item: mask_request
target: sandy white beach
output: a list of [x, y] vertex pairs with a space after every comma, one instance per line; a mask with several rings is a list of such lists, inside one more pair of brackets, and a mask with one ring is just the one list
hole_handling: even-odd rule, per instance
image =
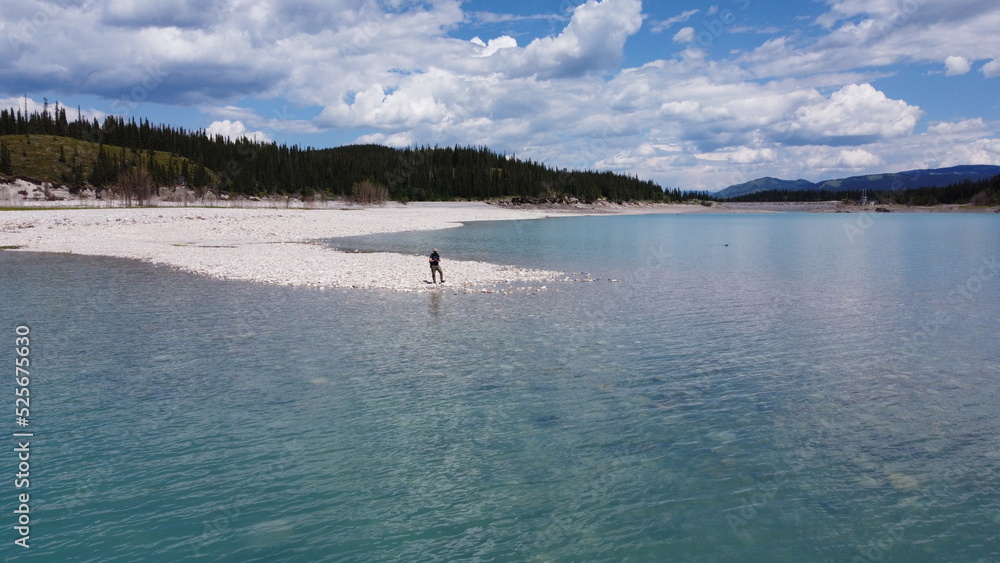
[[[449, 228], [471, 221], [539, 218], [573, 212], [560, 210], [512, 209], [477, 202], [389, 204], [385, 207], [312, 209], [255, 209], [191, 207], [13, 210], [0, 212], [0, 246], [10, 251], [31, 251], [119, 257], [166, 265], [210, 277], [297, 286], [386, 289], [400, 291], [431, 289], [427, 257], [387, 253], [343, 253], [316, 243], [320, 239], [367, 234]], [[464, 290], [488, 290], [500, 284], [527, 284], [535, 289], [554, 280], [567, 279], [562, 272], [529, 270], [480, 262], [449, 260], [446, 254], [442, 262], [448, 287]], [[700, 212], [699, 206], [659, 207], [658, 212]]]

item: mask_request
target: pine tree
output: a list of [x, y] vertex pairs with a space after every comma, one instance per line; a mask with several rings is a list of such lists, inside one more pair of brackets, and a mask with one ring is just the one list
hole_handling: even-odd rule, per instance
[[97, 157], [88, 180], [90, 184], [96, 187], [103, 187], [113, 184], [117, 178], [122, 167], [117, 165], [115, 159], [109, 157], [102, 144], [99, 149]]
[[0, 142], [0, 174], [11, 175], [13, 174], [12, 161], [9, 149], [7, 148], [6, 144]]

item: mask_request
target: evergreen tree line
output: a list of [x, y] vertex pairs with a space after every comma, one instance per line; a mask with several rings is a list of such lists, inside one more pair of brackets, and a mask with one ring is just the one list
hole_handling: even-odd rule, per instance
[[12, 161], [9, 149], [4, 142], [0, 142], [0, 174], [4, 174], [8, 175], [13, 174]]
[[867, 195], [860, 190], [835, 191], [823, 190], [768, 190], [725, 199], [722, 201], [739, 202], [807, 202], [845, 200], [859, 201], [865, 194], [872, 201], [881, 204], [894, 204], [918, 206], [946, 204], [1000, 205], [1000, 175], [991, 178], [977, 181], [966, 180], [943, 187], [927, 187], [903, 190], [889, 190], [867, 191]]
[[[148, 150], [144, 153], [134, 150], [126, 150], [123, 146], [110, 149], [101, 145], [86, 180], [92, 186], [105, 186], [114, 185], [122, 173], [138, 168], [148, 173], [153, 183], [159, 186], [169, 186], [180, 183], [196, 188], [213, 188], [211, 173], [204, 166], [190, 166], [188, 160], [178, 161], [172, 158], [168, 164], [163, 164], [156, 157], [153, 150]], [[73, 183], [83, 183], [78, 171], [76, 155], [74, 155], [70, 176], [78, 178]]]
[[[407, 200], [488, 199], [506, 197], [548, 198], [571, 197], [590, 202], [602, 198], [614, 201], [678, 201], [685, 195], [679, 190], [664, 190], [653, 182], [609, 172], [561, 170], [494, 152], [485, 147], [420, 147], [399, 149], [376, 145], [356, 145], [325, 149], [306, 148], [207, 135], [206, 131], [151, 124], [149, 120], [108, 116], [102, 121], [84, 119], [78, 108], [76, 121], [68, 121], [66, 108], [58, 105], [50, 112], [47, 102], [43, 111], [29, 114], [20, 110], [0, 110], [0, 135], [47, 134], [100, 144], [87, 181], [96, 187], [111, 185], [122, 171], [135, 166], [146, 167], [158, 185], [172, 185], [179, 182], [200, 189], [210, 189], [245, 196], [291, 195], [336, 197], [350, 195], [353, 185], [366, 181], [386, 186], [392, 199]], [[183, 170], [157, 163], [151, 151], [163, 151], [187, 159]]]

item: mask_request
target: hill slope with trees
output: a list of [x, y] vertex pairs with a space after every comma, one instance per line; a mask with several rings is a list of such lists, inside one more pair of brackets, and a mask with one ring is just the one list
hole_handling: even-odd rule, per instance
[[936, 186], [898, 190], [893, 189], [881, 190], [848, 190], [832, 191], [828, 189], [796, 190], [767, 190], [724, 199], [729, 202], [813, 202], [843, 200], [857, 201], [865, 197], [870, 201], [882, 204], [893, 204], [913, 206], [926, 206], [942, 204], [954, 205], [993, 206], [1000, 205], [1000, 174], [991, 178], [978, 181], [965, 180], [941, 187]]
[[[805, 191], [833, 193], [871, 191], [898, 191], [924, 188], [943, 187], [969, 181], [975, 182], [988, 179], [1000, 173], [1000, 166], [986, 165], [962, 165], [947, 168], [910, 170], [904, 172], [866, 175], [830, 180], [814, 183], [804, 180], [789, 181], [772, 178], [762, 178], [741, 184], [730, 186], [714, 194], [718, 199], [731, 199], [763, 192], [784, 192]], [[800, 201], [815, 201], [814, 194], [807, 194], [808, 199]], [[833, 198], [847, 197], [842, 195]]]
[[679, 190], [665, 191], [656, 183], [609, 172], [564, 170], [492, 151], [485, 147], [421, 147], [400, 149], [377, 145], [358, 145], [319, 149], [235, 139], [139, 120], [110, 115], [101, 122], [85, 119], [78, 109], [75, 121], [68, 120], [66, 108], [56, 104], [51, 111], [47, 104], [41, 112], [30, 113], [9, 109], [0, 111], [0, 174], [29, 176], [77, 189], [88, 186], [100, 188], [116, 184], [124, 173], [139, 168], [158, 186], [184, 185], [200, 192], [211, 190], [239, 196], [264, 196], [337, 197], [349, 195], [354, 186], [364, 181], [387, 188], [390, 198], [403, 201], [416, 200], [570, 197], [588, 202], [603, 198], [613, 201], [677, 201], [683, 196]]

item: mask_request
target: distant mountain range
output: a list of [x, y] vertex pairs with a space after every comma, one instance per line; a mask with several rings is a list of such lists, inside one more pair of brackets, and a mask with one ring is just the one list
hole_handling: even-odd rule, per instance
[[740, 184], [730, 186], [712, 195], [721, 198], [730, 198], [770, 190], [800, 191], [805, 190], [824, 190], [837, 192], [852, 190], [867, 190], [871, 191], [890, 190], [905, 190], [926, 187], [942, 187], [968, 180], [975, 182], [1000, 175], [1000, 166], [986, 165], [965, 165], [947, 168], [911, 170], [903, 172], [858, 176], [815, 183], [804, 180], [785, 180], [767, 177]]

